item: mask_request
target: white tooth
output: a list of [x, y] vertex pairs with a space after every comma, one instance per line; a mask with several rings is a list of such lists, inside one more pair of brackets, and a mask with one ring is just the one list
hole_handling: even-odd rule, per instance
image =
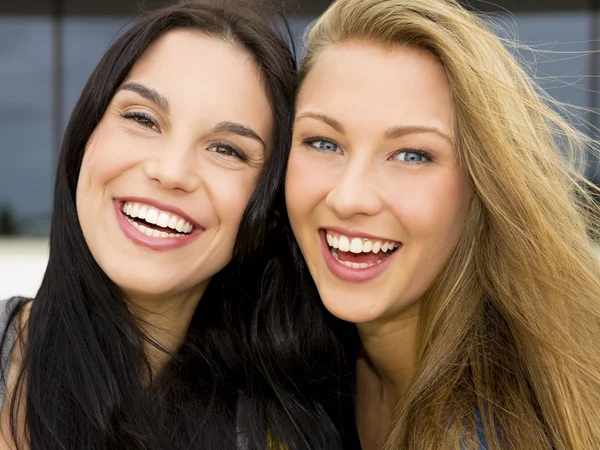
[[350, 248], [350, 243], [347, 237], [343, 236], [341, 236], [339, 240], [339, 250], [344, 252], [348, 252]]
[[140, 226], [137, 222], [132, 221], [132, 225], [137, 228], [141, 227]]
[[193, 227], [190, 223], [187, 223], [184, 229], [184, 232], [187, 233], [191, 232], [191, 231]]
[[358, 263], [352, 263], [352, 268], [356, 269], [360, 268], [360, 264]]
[[146, 206], [142, 205], [141, 206], [138, 212], [137, 217], [141, 219], [145, 219], [148, 212], [148, 208]]
[[161, 227], [167, 227], [170, 218], [169, 215], [163, 212], [161, 212], [157, 219], [156, 224]]
[[126, 209], [127, 207], [126, 213], [131, 216], [131, 215], [133, 208], [133, 204], [129, 203], [128, 202]]
[[160, 235], [161, 231], [157, 230], [153, 230], [152, 236], [156, 238], [156, 237], [160, 237]]
[[158, 214], [159, 214], [157, 210], [153, 208], [149, 208], [145, 219], [148, 223], [155, 224], [157, 223], [158, 218]]
[[372, 241], [368, 240], [363, 243], [363, 252], [367, 253], [372, 251], [373, 245]]
[[344, 265], [351, 268], [353, 263], [345, 261], [346, 262], [343, 262]]
[[146, 235], [148, 236], [152, 236], [154, 232], [154, 230], [150, 228], [147, 228], [145, 232]]
[[180, 218], [177, 223], [176, 228], [177, 231], [182, 232], [183, 232], [185, 225], [185, 224], [184, 220]]
[[123, 203], [122, 208], [122, 212], [126, 213], [127, 209], [128, 203]]
[[381, 251], [383, 252], [387, 252], [388, 250], [388, 244], [387, 242], [385, 243], [381, 246]]
[[174, 229], [175, 229], [178, 221], [178, 217], [174, 215], [170, 218], [168, 225], [169, 228]]
[[147, 229], [144, 225], [139, 225], [138, 228], [140, 232], [145, 234]]
[[333, 248], [338, 249], [339, 247], [339, 240], [337, 236], [335, 236], [334, 238], [333, 236], [333, 241], [332, 246]]
[[372, 250], [375, 254], [379, 252], [381, 248], [381, 242], [377, 241], [374, 244], [373, 242], [373, 246]]
[[327, 233], [326, 237], [328, 245], [331, 246], [332, 246], [333, 242], [333, 240], [332, 236], [328, 233]]
[[169, 233], [163, 232], [161, 230], [160, 235], [160, 237], [163, 238], [169, 237], [170, 235]]
[[133, 217], [137, 217], [137, 213], [138, 214], [140, 209], [140, 205], [138, 203], [134, 203], [132, 206], [131, 213], [129, 214]]
[[362, 263], [358, 265], [360, 266], [359, 267], [362, 269], [369, 267], [369, 264], [367, 263]]
[[351, 242], [350, 247], [350, 251], [357, 254], [362, 253], [363, 243], [362, 245], [362, 240], [359, 238], [353, 238]]

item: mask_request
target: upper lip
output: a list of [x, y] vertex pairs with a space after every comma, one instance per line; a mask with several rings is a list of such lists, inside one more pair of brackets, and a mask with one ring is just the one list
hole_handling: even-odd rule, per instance
[[327, 231], [331, 231], [348, 237], [365, 238], [372, 240], [376, 240], [390, 242], [401, 242], [393, 239], [384, 238], [367, 233], [361, 231], [355, 230], [349, 230], [341, 227], [329, 226], [325, 226], [320, 229]]
[[167, 213], [171, 213], [175, 214], [190, 223], [191, 223], [194, 228], [203, 230], [204, 228], [201, 224], [192, 218], [181, 209], [158, 200], [150, 198], [140, 197], [118, 197], [118, 198], [113, 199], [121, 204], [128, 202], [133, 202], [147, 204]]

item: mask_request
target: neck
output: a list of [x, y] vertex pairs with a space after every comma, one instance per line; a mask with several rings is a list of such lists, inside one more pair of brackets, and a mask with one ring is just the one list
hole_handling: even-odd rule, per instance
[[148, 342], [144, 343], [146, 354], [150, 363], [153, 377], [164, 367], [170, 357], [164, 350], [170, 353], [176, 351], [181, 346], [189, 328], [193, 315], [209, 281], [208, 279], [194, 288], [183, 293], [157, 296], [141, 295], [128, 295], [128, 307], [135, 316], [142, 331], [154, 342], [159, 345], [161, 349]]
[[359, 359], [357, 376], [360, 377], [361, 367], [377, 380], [382, 398], [388, 403], [397, 404], [406, 391], [414, 373], [415, 345], [418, 317], [418, 306], [415, 306], [398, 317], [383, 321], [365, 323], [357, 325], [363, 348], [364, 356]]

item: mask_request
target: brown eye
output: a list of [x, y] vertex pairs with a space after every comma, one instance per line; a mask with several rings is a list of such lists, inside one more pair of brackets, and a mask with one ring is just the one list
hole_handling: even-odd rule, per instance
[[128, 120], [131, 120], [142, 127], [150, 129], [158, 129], [155, 121], [149, 116], [143, 113], [135, 112], [122, 113], [122, 117]]
[[247, 161], [247, 159], [243, 152], [242, 152], [233, 146], [227, 143], [221, 142], [215, 142], [206, 150], [222, 155], [237, 158], [242, 161]]

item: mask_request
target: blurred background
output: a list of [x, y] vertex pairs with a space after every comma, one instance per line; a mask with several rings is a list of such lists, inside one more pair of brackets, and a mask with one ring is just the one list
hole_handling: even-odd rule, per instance
[[[170, 2], [154, 0], [105, 0], [98, 2], [87, 0], [0, 0], [0, 299], [19, 294], [34, 296], [46, 266], [54, 171], [61, 139], [72, 109], [89, 75], [101, 56], [116, 37], [131, 25], [142, 10], [149, 10]], [[521, 55], [540, 82], [554, 98], [581, 107], [581, 118], [597, 128], [599, 119], [589, 111], [596, 109], [600, 101], [598, 83], [600, 60], [598, 53], [600, 29], [600, 0], [496, 0], [492, 3], [470, 0], [470, 7], [486, 13], [492, 23], [500, 23], [522, 42], [535, 49], [534, 53], [525, 52]], [[331, 2], [326, 0], [296, 0], [297, 6], [290, 18], [298, 50], [302, 52], [301, 36], [306, 28]], [[590, 161], [586, 176], [600, 185], [596, 161]]]

